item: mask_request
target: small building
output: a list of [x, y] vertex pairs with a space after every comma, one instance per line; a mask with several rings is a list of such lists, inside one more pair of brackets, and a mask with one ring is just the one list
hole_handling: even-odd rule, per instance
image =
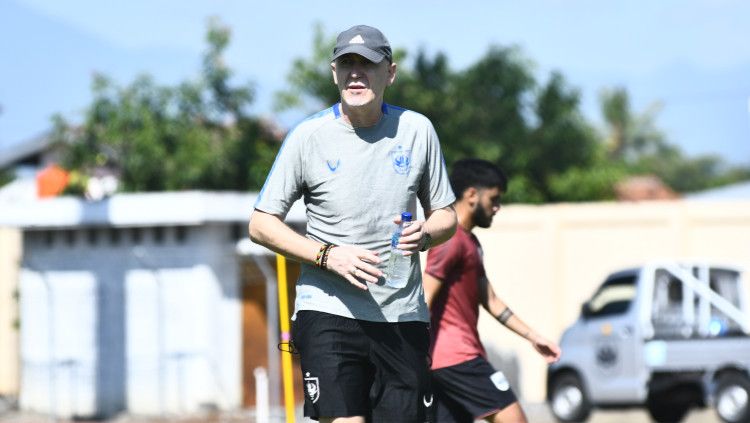
[[18, 344], [19, 340], [18, 293], [17, 284], [19, 264], [21, 260], [21, 238], [20, 233], [17, 229], [0, 227], [0, 413], [11, 404], [18, 395], [19, 385], [19, 365]]
[[679, 198], [679, 195], [668, 186], [658, 177], [654, 175], [641, 175], [627, 178], [623, 181], [616, 184], [614, 188], [617, 200], [620, 201], [640, 201], [663, 200], [673, 200]]
[[54, 140], [45, 133], [27, 140], [2, 147], [0, 147], [0, 169], [12, 169], [16, 171], [23, 168], [41, 169], [50, 164], [58, 162], [62, 151], [60, 145], [55, 144]]
[[[207, 409], [235, 409], [255, 404], [253, 370], [259, 366], [269, 369], [272, 405], [278, 405], [278, 323], [274, 257], [271, 252], [249, 242], [246, 236], [247, 221], [256, 197], [252, 194], [193, 192], [119, 194], [97, 202], [68, 197], [5, 203], [0, 211], [0, 226], [21, 228], [22, 255], [18, 276], [20, 339], [20, 377], [19, 408], [27, 411], [77, 418], [107, 417], [122, 412], [140, 415], [184, 414]], [[298, 229], [304, 225], [304, 209], [295, 206], [286, 221]], [[299, 268], [291, 262], [289, 279], [295, 278]]]
[[[0, 411], [5, 408], [7, 403], [14, 403], [20, 387], [19, 378], [18, 334], [19, 328], [17, 275], [21, 252], [20, 232], [16, 228], [0, 226]], [[37, 185], [36, 176], [38, 171], [53, 163], [59, 158], [60, 149], [47, 134], [40, 135], [12, 145], [0, 146], [0, 180], [4, 176], [9, 176], [14, 179], [0, 187], [0, 216], [12, 204], [37, 197]]]

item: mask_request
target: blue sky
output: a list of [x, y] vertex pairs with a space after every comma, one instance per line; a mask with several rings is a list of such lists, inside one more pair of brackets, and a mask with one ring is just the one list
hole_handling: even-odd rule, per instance
[[[149, 73], [160, 83], [169, 84], [197, 76], [208, 16], [217, 16], [232, 29], [232, 41], [226, 58], [238, 81], [253, 81], [258, 93], [252, 112], [270, 117], [273, 93], [283, 87], [292, 59], [308, 54], [315, 22], [320, 22], [329, 34], [363, 22], [378, 27], [387, 35], [393, 45], [410, 51], [445, 52], [454, 69], [462, 69], [480, 58], [491, 45], [518, 46], [535, 67], [536, 77], [543, 82], [552, 70], [559, 70], [572, 86], [582, 90], [582, 110], [593, 123], [601, 124], [597, 98], [602, 88], [624, 86], [630, 92], [635, 111], [644, 111], [657, 101], [663, 105], [656, 124], [689, 155], [717, 154], [732, 163], [750, 165], [750, 2], [738, 0], [582, 1], [575, 0], [458, 2], [385, 0], [361, 4], [332, 0], [325, 2], [252, 2], [245, 0], [132, 0], [125, 2], [82, 0], [3, 0], [0, 4], [0, 148], [40, 134], [49, 127], [49, 117], [57, 111], [76, 122], [91, 99], [90, 83], [93, 72], [105, 73], [124, 86], [140, 73]], [[293, 118], [280, 116], [282, 124], [292, 124]]]

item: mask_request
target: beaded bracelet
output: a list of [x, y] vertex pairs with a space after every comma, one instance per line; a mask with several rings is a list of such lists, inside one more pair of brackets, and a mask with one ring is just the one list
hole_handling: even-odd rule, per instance
[[321, 268], [326, 269], [327, 269], [327, 264], [330, 252], [333, 251], [331, 250], [337, 246], [334, 244], [329, 244], [328, 247], [323, 254], [323, 256], [321, 262]]
[[322, 260], [328, 249], [330, 248], [331, 244], [325, 243], [320, 247], [320, 248], [316, 256], [315, 263], [316, 266], [322, 268], [323, 266], [322, 264]]

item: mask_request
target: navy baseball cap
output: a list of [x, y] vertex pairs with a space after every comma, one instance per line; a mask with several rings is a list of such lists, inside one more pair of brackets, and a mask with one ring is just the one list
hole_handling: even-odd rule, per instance
[[337, 38], [333, 53], [332, 61], [345, 54], [353, 53], [362, 56], [375, 63], [379, 63], [385, 58], [392, 62], [392, 53], [390, 45], [385, 36], [376, 28], [365, 25], [357, 25], [340, 33]]

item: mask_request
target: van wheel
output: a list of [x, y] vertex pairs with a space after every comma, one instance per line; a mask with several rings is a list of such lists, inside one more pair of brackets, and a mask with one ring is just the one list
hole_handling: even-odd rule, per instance
[[574, 374], [568, 373], [560, 376], [555, 379], [551, 386], [550, 405], [552, 412], [558, 421], [565, 422], [583, 422], [587, 420], [591, 411], [591, 405], [580, 378]]
[[654, 421], [658, 423], [678, 423], [684, 419], [690, 409], [690, 402], [680, 399], [678, 394], [667, 392], [661, 395], [649, 396], [647, 403], [649, 413]]
[[733, 373], [721, 377], [718, 382], [715, 401], [716, 412], [722, 421], [728, 423], [746, 423], [750, 422], [750, 380], [741, 374]]

